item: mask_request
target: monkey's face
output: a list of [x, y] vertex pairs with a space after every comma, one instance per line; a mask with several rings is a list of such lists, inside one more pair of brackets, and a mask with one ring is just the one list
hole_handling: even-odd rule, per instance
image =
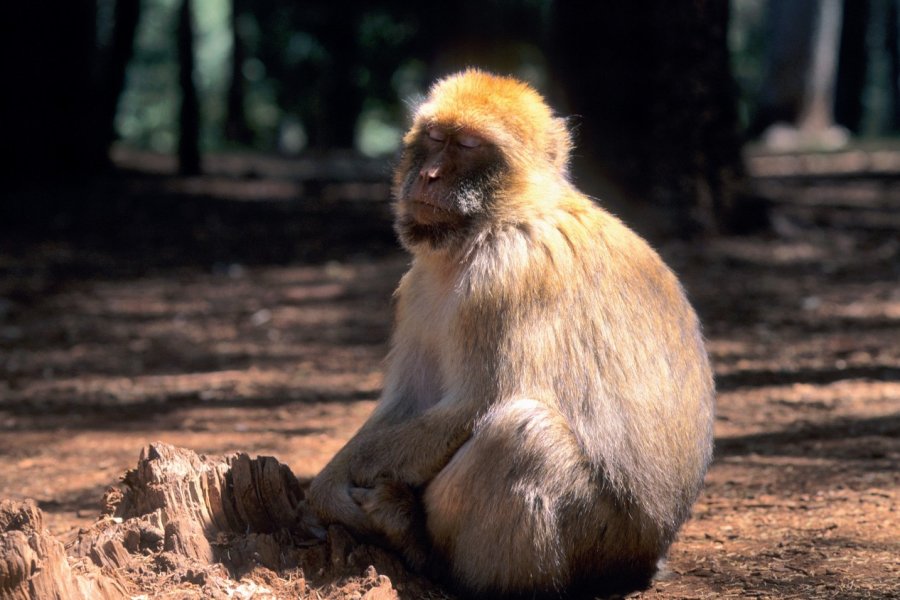
[[426, 242], [437, 248], [446, 245], [450, 240], [464, 237], [481, 216], [489, 210], [496, 194], [502, 187], [504, 161], [498, 148], [476, 133], [445, 126], [432, 125], [424, 128], [407, 146], [397, 172], [397, 228], [403, 242], [410, 246]]

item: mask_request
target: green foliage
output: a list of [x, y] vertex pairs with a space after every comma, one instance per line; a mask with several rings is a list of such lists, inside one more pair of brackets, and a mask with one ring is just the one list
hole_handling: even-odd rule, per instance
[[[465, 0], [414, 7], [398, 0], [376, 2], [320, 0], [292, 3], [275, 0], [195, 0], [194, 7], [196, 68], [195, 79], [201, 102], [201, 148], [205, 151], [225, 149], [226, 99], [230, 83], [232, 50], [231, 11], [237, 5], [236, 29], [246, 51], [240, 71], [243, 77], [246, 120], [258, 149], [296, 153], [308, 145], [328, 146], [330, 129], [355, 127], [356, 148], [370, 155], [394, 152], [405, 124], [405, 102], [422, 93], [429, 78], [456, 63], [484, 64], [523, 76], [542, 88], [553, 85], [545, 36], [553, 25], [553, 0]], [[129, 144], [165, 152], [175, 151], [179, 97], [174, 31], [179, 0], [144, 0], [135, 48], [116, 120], [118, 135]], [[731, 9], [729, 37], [734, 78], [739, 88], [739, 118], [746, 127], [756, 110], [766, 71], [766, 15], [770, 0], [729, 0]], [[869, 134], [883, 134], [891, 125], [892, 113], [884, 28], [890, 0], [872, 0], [868, 30], [868, 71], [863, 97], [863, 131]], [[97, 0], [97, 44], [102, 47], [110, 36], [114, 0]]]
[[127, 70], [126, 85], [121, 97], [115, 125], [120, 136], [127, 143], [163, 152], [173, 152], [176, 144], [177, 105], [178, 97], [174, 27], [176, 0], [154, 0], [145, 2], [143, 7], [144, 13], [137, 30], [134, 57]]
[[[339, 2], [320, 0], [295, 4], [268, 0], [203, 0], [194, 4], [196, 70], [195, 79], [201, 101], [201, 147], [205, 152], [227, 147], [223, 135], [232, 50], [230, 24], [232, 5], [237, 4], [236, 28], [247, 52], [240, 70], [244, 79], [246, 117], [257, 147], [295, 153], [321, 134], [321, 127], [333, 126], [338, 119], [356, 124], [356, 147], [368, 155], [391, 153], [397, 148], [406, 117], [405, 101], [422, 93], [430, 72], [425, 56], [450, 37], [432, 35], [435, 22], [454, 12], [411, 9], [407, 4], [389, 0], [376, 4], [354, 0]], [[174, 33], [179, 0], [145, 0], [135, 47], [116, 121], [119, 135], [126, 143], [163, 152], [173, 152], [176, 144], [179, 95]], [[479, 15], [487, 10], [491, 15], [479, 17], [479, 33], [486, 22], [496, 24], [508, 38], [510, 22], [538, 23], [545, 19], [550, 1], [532, 0], [528, 2], [465, 2], [464, 14]]]
[[[168, 153], [174, 152], [177, 139], [177, 119], [180, 96], [177, 80], [177, 62], [175, 32], [178, 6], [181, 0], [145, 0], [135, 42], [135, 55], [128, 68], [125, 90], [120, 101], [116, 122], [117, 130], [124, 141], [132, 145]], [[223, 142], [222, 135], [225, 111], [225, 98], [231, 42], [229, 28], [230, 4], [229, 0], [204, 0], [194, 5], [194, 22], [196, 69], [194, 76], [201, 102], [201, 147], [206, 150], [220, 148]]]

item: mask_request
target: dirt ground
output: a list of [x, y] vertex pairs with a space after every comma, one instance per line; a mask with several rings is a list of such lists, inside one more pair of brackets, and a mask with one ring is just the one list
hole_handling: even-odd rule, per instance
[[[366, 418], [378, 394], [391, 319], [390, 295], [408, 261], [393, 242], [384, 185], [375, 175], [369, 182], [307, 181], [275, 176], [256, 167], [237, 180], [218, 173], [193, 181], [130, 171], [93, 184], [33, 187], [22, 191], [2, 208], [0, 253], [0, 498], [36, 499], [53, 533], [68, 542], [98, 517], [104, 491], [135, 465], [141, 448], [157, 440], [215, 456], [235, 451], [275, 456], [303, 479], [313, 476]], [[719, 388], [715, 458], [700, 500], [670, 553], [668, 576], [635, 598], [900, 598], [900, 174], [847, 155], [825, 157], [757, 157], [751, 162], [760, 187], [773, 201], [773, 233], [659, 246], [682, 279], [704, 323]], [[359, 598], [361, 587], [307, 575], [306, 597]], [[235, 597], [273, 598], [271, 581], [251, 575]], [[405, 598], [403, 581], [393, 586]]]

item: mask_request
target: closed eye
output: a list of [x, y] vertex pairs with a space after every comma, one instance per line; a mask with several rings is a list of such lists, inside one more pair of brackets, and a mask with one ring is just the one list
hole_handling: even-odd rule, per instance
[[428, 138], [433, 141], [438, 142], [444, 142], [447, 138], [447, 134], [443, 131], [439, 129], [435, 128], [428, 128], [427, 131]]
[[479, 147], [483, 143], [481, 139], [475, 136], [467, 135], [458, 135], [457, 138], [457, 144], [462, 147], [470, 149]]

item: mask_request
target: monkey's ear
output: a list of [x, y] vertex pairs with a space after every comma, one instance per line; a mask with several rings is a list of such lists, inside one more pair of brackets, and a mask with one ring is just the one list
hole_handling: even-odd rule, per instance
[[548, 131], [548, 154], [551, 162], [559, 173], [565, 177], [568, 177], [569, 160], [573, 145], [572, 138], [567, 126], [566, 120], [558, 117], [553, 117]]

